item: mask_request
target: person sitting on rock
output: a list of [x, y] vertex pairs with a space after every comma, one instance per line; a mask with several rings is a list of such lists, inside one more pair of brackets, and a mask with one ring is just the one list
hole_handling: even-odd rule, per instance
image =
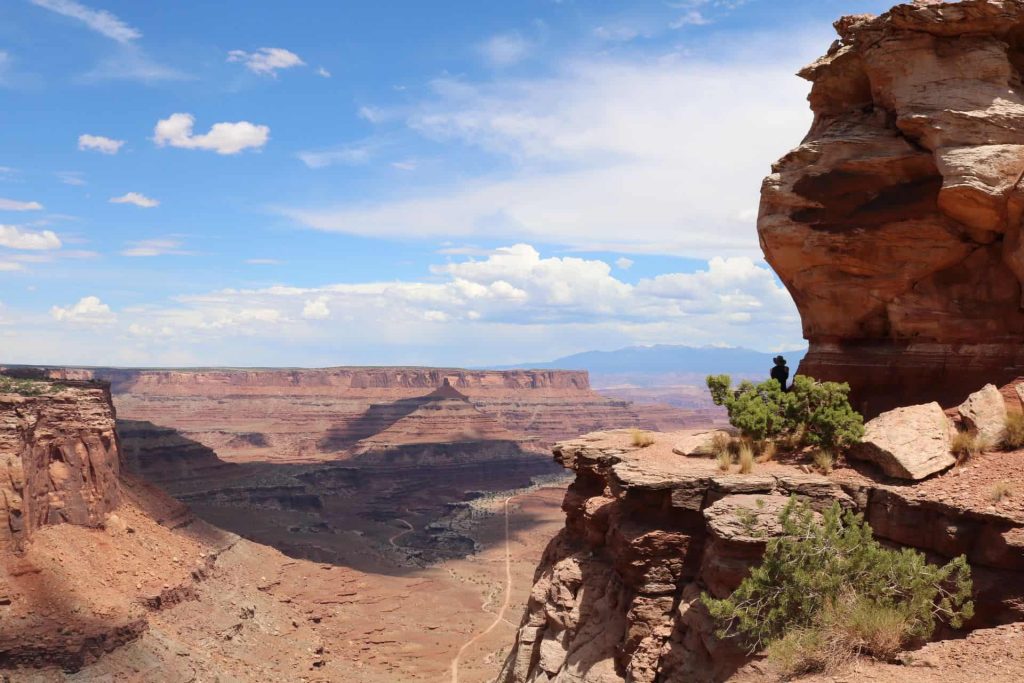
[[783, 391], [788, 391], [787, 383], [789, 375], [789, 369], [783, 356], [779, 355], [774, 358], [774, 366], [771, 370], [770, 375], [771, 379], [775, 379], [780, 385]]

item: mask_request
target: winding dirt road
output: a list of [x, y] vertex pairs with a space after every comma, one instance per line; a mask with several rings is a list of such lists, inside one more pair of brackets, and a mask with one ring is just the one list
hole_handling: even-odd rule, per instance
[[451, 683], [459, 683], [458, 667], [460, 658], [469, 647], [478, 640], [485, 636], [501, 623], [505, 621], [504, 616], [511, 600], [512, 578], [510, 558], [510, 536], [509, 503], [518, 496], [514, 495], [506, 498], [504, 502], [505, 550], [505, 561], [506, 583], [503, 602], [493, 621], [487, 628], [464, 643], [451, 661]]
[[391, 546], [398, 547], [396, 541], [401, 537], [415, 530], [415, 528], [410, 523], [403, 519], [395, 519], [399, 522], [406, 526], [406, 529], [391, 536], [388, 540]]

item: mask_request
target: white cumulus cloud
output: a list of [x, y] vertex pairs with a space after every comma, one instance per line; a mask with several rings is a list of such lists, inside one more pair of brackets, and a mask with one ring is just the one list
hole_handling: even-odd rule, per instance
[[105, 10], [93, 9], [74, 0], [29, 0], [35, 5], [79, 21], [83, 23], [90, 29], [120, 43], [128, 43], [141, 37], [141, 32], [127, 24], [116, 16]]
[[55, 306], [51, 307], [51, 316], [58, 321], [78, 324], [93, 325], [103, 325], [116, 323], [117, 317], [108, 305], [104, 303], [96, 296], [85, 296], [76, 303], [67, 307]]
[[88, 150], [98, 151], [105, 154], [112, 155], [116, 154], [125, 143], [123, 140], [119, 140], [106, 137], [88, 134], [81, 134], [78, 139], [78, 149], [83, 151]]
[[161, 203], [157, 200], [146, 196], [140, 193], [134, 192], [128, 192], [122, 196], [110, 198], [109, 202], [119, 204], [131, 204], [143, 208], [154, 208]]
[[190, 149], [211, 150], [223, 155], [235, 154], [247, 148], [260, 148], [268, 142], [270, 130], [268, 126], [255, 124], [245, 121], [230, 123], [226, 122], [213, 124], [209, 132], [199, 135], [193, 133], [195, 118], [189, 113], [175, 113], [166, 119], [159, 120], [154, 129], [154, 141], [159, 146], [168, 146]]
[[305, 65], [304, 61], [296, 54], [283, 48], [272, 48], [262, 47], [253, 52], [247, 52], [243, 50], [233, 50], [229, 52], [227, 61], [243, 63], [247, 69], [258, 74], [276, 77], [278, 70], [292, 68]]
[[306, 301], [302, 311], [302, 317], [306, 319], [315, 320], [327, 319], [330, 315], [330, 310], [328, 306], [326, 297], [321, 297], [313, 300]]
[[0, 246], [12, 249], [27, 250], [48, 250], [59, 249], [62, 245], [61, 241], [54, 232], [47, 230], [36, 232], [22, 229], [17, 226], [0, 224]]

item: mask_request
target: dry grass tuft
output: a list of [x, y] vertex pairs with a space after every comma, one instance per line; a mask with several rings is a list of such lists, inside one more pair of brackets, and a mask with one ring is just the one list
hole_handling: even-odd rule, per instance
[[777, 453], [777, 444], [773, 441], [765, 440], [758, 443], [757, 450], [758, 452], [757, 463], [766, 463], [774, 460]]
[[977, 456], [990, 447], [984, 438], [976, 433], [968, 431], [958, 431], [952, 441], [950, 452], [957, 458], [957, 465], [962, 464], [971, 458]]
[[732, 438], [726, 434], [719, 432], [712, 437], [710, 448], [711, 454], [716, 458], [720, 457], [723, 453], [730, 454], [730, 450]]
[[822, 448], [815, 451], [812, 457], [814, 465], [825, 475], [831, 474], [834, 468], [836, 458], [834, 453], [828, 449]]
[[739, 461], [739, 472], [742, 474], [747, 474], [753, 471], [755, 461], [754, 450], [752, 444], [745, 440], [739, 447], [738, 463]]
[[1004, 480], [993, 485], [989, 492], [988, 499], [994, 504], [1000, 503], [1003, 499], [1012, 497], [1014, 494], [1014, 487], [1012, 483]]
[[1020, 413], [1008, 413], [1005, 423], [1005, 434], [1002, 445], [1005, 450], [1015, 450], [1024, 447], [1024, 414]]
[[828, 609], [820, 620], [812, 626], [793, 630], [767, 647], [768, 658], [788, 677], [817, 672], [831, 673], [847, 667], [859, 656], [866, 655], [885, 661], [892, 661], [909, 639], [910, 623], [908, 616], [899, 609], [878, 604], [865, 599], [845, 598], [836, 607]]
[[716, 454], [716, 458], [719, 470], [726, 472], [729, 470], [734, 461], [732, 452], [728, 449]]
[[632, 445], [641, 448], [649, 446], [655, 443], [655, 436], [650, 432], [636, 428], [631, 430], [631, 441]]

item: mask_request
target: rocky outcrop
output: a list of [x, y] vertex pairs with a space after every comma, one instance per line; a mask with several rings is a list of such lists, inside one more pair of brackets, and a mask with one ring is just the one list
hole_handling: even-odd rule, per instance
[[767, 541], [780, 532], [777, 515], [791, 495], [802, 497], [817, 511], [835, 504], [864, 513], [880, 540], [921, 550], [936, 561], [965, 553], [972, 565], [977, 613], [971, 627], [1016, 622], [1024, 617], [1024, 547], [1017, 538], [1024, 532], [1024, 512], [1015, 508], [996, 512], [990, 504], [961, 495], [937, 495], [935, 478], [924, 483], [893, 485], [883, 478], [844, 467], [827, 477], [779, 463], [762, 463], [752, 474], [722, 473], [713, 460], [676, 455], [671, 450], [686, 434], [657, 434], [654, 446], [633, 448], [627, 433], [606, 431], [554, 446], [555, 459], [577, 475], [565, 495], [566, 527], [549, 545], [536, 574], [534, 587], [513, 648], [497, 681], [504, 683], [609, 683], [625, 681], [724, 681], [749, 659], [732, 641], [717, 639], [714, 626], [699, 598], [704, 592], [723, 598], [733, 591], [761, 557]]
[[[940, 405], [933, 403], [898, 408], [884, 413], [866, 423], [863, 439], [850, 452], [851, 457], [871, 461], [889, 476], [902, 479], [919, 480], [953, 466], [957, 460], [951, 453], [951, 425]], [[997, 391], [997, 398], [1002, 401]]]
[[988, 384], [980, 390], [971, 394], [965, 402], [959, 406], [957, 412], [964, 425], [969, 429], [974, 431], [990, 448], [1000, 445], [1006, 435], [1006, 427], [1007, 411], [1006, 402], [1001, 392], [993, 384]]
[[0, 552], [21, 548], [35, 532], [44, 526], [65, 523], [95, 527], [102, 525], [106, 514], [116, 509], [120, 501], [119, 477], [120, 460], [113, 408], [106, 385], [77, 382], [62, 384], [35, 382], [31, 394], [0, 393]]
[[851, 382], [854, 406], [870, 417], [893, 407], [937, 400], [945, 406], [956, 406], [982, 381], [1002, 385], [1024, 372], [1024, 314], [1021, 283], [1024, 278], [1024, 241], [1022, 235], [1024, 152], [1024, 4], [1018, 0], [966, 0], [954, 3], [927, 1], [902, 4], [879, 16], [847, 16], [835, 23], [839, 38], [824, 56], [799, 73], [813, 83], [809, 99], [816, 118], [802, 144], [777, 162], [763, 184], [758, 229], [765, 256], [794, 297], [811, 348], [799, 371], [819, 378]]

